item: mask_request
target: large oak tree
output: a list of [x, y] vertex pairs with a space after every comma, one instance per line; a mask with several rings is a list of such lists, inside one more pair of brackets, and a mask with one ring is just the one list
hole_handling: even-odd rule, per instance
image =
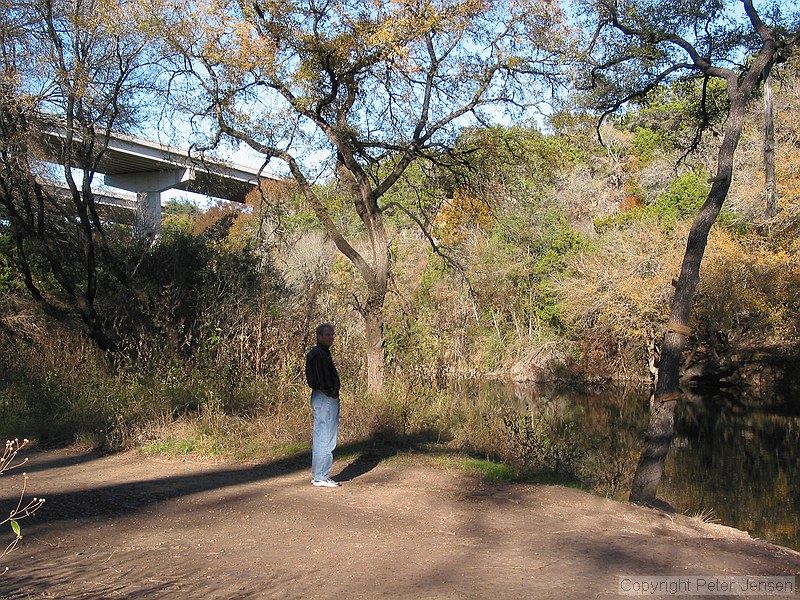
[[[412, 206], [386, 200], [411, 164], [419, 160], [459, 160], [454, 149], [458, 131], [465, 126], [495, 120], [501, 111], [522, 109], [543, 98], [558, 69], [559, 28], [562, 18], [555, 4], [544, 0], [247, 0], [215, 0], [160, 6], [156, 13], [162, 36], [179, 59], [173, 90], [182, 89], [198, 132], [210, 127], [211, 135], [198, 144], [211, 146], [227, 136], [248, 145], [265, 159], [285, 165], [327, 234], [361, 277], [364, 292], [354, 301], [365, 322], [368, 390], [379, 393], [384, 383], [385, 344], [383, 310], [391, 269], [385, 214], [388, 209], [410, 211]], [[335, 178], [358, 216], [367, 242], [363, 248], [340, 225], [334, 210], [318, 192], [315, 183]]]

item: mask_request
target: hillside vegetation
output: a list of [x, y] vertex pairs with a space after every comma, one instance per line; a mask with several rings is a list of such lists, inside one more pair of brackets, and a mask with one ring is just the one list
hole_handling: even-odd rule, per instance
[[[553, 114], [545, 124], [463, 131], [459, 143], [472, 150], [469, 168], [447, 170], [425, 162], [414, 166], [392, 193], [396, 201], [415, 204], [426, 217], [427, 236], [401, 211], [388, 214], [387, 225], [391, 243], [391, 279], [385, 306], [387, 385], [383, 397], [365, 399], [364, 323], [354, 302], [362, 282], [317, 224], [311, 210], [290, 183], [272, 182], [252, 194], [247, 205], [220, 204], [203, 211], [185, 202], [167, 207], [158, 244], [138, 243], [127, 226], [109, 225], [108, 234], [151, 301], [146, 305], [132, 304], [109, 276], [99, 287], [98, 312], [119, 334], [119, 351], [109, 353], [40, 312], [27, 296], [20, 277], [8, 262], [0, 262], [0, 419], [3, 435], [59, 443], [250, 458], [288, 452], [307, 443], [310, 419], [301, 365], [317, 322], [335, 322], [338, 335], [334, 352], [345, 386], [344, 436], [352, 441], [414, 435], [530, 467], [548, 466], [553, 457], [521, 452], [527, 434], [501, 407], [474, 407], [468, 396], [451, 392], [447, 385], [466, 378], [557, 381], [576, 386], [622, 380], [648, 383], [670, 307], [671, 281], [679, 267], [690, 221], [707, 194], [715, 151], [713, 137], [688, 153], [684, 117], [694, 98], [692, 89], [672, 89], [601, 128], [599, 143], [594, 119], [579, 112]], [[753, 102], [729, 199], [709, 242], [684, 370], [696, 380], [719, 377], [745, 385], [780, 384], [800, 342], [800, 270], [798, 232], [800, 202], [800, 80], [796, 67], [776, 90], [778, 215], [765, 218], [761, 104]], [[358, 238], [361, 225], [336, 181], [318, 185], [318, 195], [336, 211], [338, 225]]]

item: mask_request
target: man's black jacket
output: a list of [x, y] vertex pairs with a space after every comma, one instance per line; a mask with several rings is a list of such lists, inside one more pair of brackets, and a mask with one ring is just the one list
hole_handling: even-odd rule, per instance
[[329, 349], [319, 343], [310, 350], [306, 356], [305, 372], [308, 385], [314, 390], [321, 390], [327, 395], [334, 398], [339, 398], [340, 384], [340, 380]]

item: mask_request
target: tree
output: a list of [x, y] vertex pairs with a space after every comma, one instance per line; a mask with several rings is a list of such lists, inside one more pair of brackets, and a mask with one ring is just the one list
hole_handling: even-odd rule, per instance
[[45, 312], [65, 324], [85, 331], [102, 349], [113, 350], [119, 340], [97, 307], [99, 283], [104, 273], [133, 290], [130, 274], [113, 255], [93, 184], [95, 171], [103, 156], [112, 129], [124, 130], [135, 122], [144, 82], [142, 75], [148, 63], [145, 40], [137, 32], [126, 8], [126, 0], [103, 2], [96, 0], [47, 0], [38, 3], [27, 0], [0, 0], [0, 234], [11, 242], [0, 246], [34, 300]]
[[631, 501], [647, 503], [654, 502], [673, 434], [676, 402], [680, 399], [679, 374], [681, 355], [691, 331], [688, 324], [709, 232], [721, 209], [733, 177], [734, 159], [748, 103], [761, 82], [766, 68], [783, 48], [797, 43], [800, 38], [797, 15], [782, 14], [778, 5], [757, 10], [752, 0], [742, 0], [743, 14], [738, 18], [739, 3], [716, 0], [696, 0], [685, 2], [601, 0], [590, 4], [596, 19], [590, 46], [590, 77], [593, 84], [595, 105], [607, 115], [620, 110], [626, 103], [675, 78], [699, 78], [705, 87], [712, 78], [724, 80], [729, 103], [724, 131], [717, 155], [717, 171], [710, 180], [711, 188], [690, 230], [679, 276], [672, 282], [675, 288], [670, 317], [662, 345], [658, 375], [645, 442], [631, 490]]
[[[499, 1], [411, 0], [388, 2], [380, 0], [258, 0], [254, 2], [218, 0], [182, 7], [164, 5], [156, 12], [162, 37], [176, 53], [189, 109], [199, 129], [210, 126], [213, 133], [197, 145], [214, 146], [226, 137], [248, 145], [268, 162], [275, 159], [286, 166], [326, 233], [359, 274], [365, 289], [354, 301], [365, 322], [368, 390], [377, 393], [383, 388], [385, 355], [383, 308], [391, 271], [389, 243], [385, 220], [386, 211], [403, 211], [421, 225], [424, 220], [412, 214], [410, 203], [386, 201], [387, 193], [400, 182], [410, 165], [423, 158], [438, 164], [460, 158], [454, 149], [457, 132], [466, 125], [491, 121], [503, 109], [519, 111], [541, 97], [537, 82], [551, 85], [558, 68], [557, 53], [546, 49], [558, 46], [556, 29], [561, 17], [554, 5], [543, 0]], [[357, 216], [367, 240], [366, 249], [359, 249], [353, 237], [338, 225], [334, 207], [316, 191], [315, 182], [333, 179]]]

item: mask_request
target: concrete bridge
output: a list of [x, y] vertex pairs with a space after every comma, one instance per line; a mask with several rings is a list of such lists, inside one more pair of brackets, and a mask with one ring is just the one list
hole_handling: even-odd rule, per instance
[[[132, 193], [136, 196], [119, 194], [103, 190], [98, 194], [100, 202], [135, 211], [135, 230], [139, 236], [155, 236], [159, 232], [161, 217], [161, 193], [171, 189], [187, 191], [229, 201], [244, 202], [246, 195], [256, 187], [260, 180], [272, 178], [262, 174], [257, 169], [202, 155], [193, 156], [190, 151], [122, 134], [114, 133], [110, 139], [96, 170], [104, 176], [104, 185]], [[60, 125], [42, 124], [40, 142], [44, 161], [58, 163], [67, 143], [67, 130]], [[73, 139], [73, 147], [81, 140]]]

